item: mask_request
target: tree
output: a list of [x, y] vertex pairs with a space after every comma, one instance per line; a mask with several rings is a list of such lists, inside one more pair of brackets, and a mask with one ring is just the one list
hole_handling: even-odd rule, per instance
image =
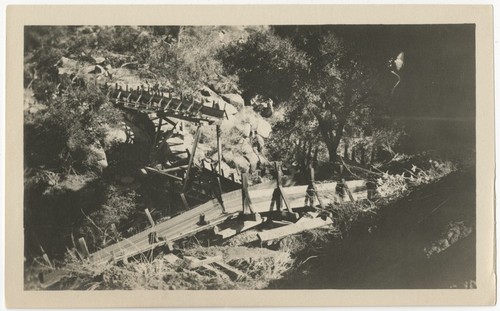
[[293, 92], [299, 85], [300, 78], [304, 76], [308, 69], [308, 58], [306, 54], [296, 49], [290, 41], [280, 38], [267, 30], [262, 32], [257, 32], [249, 36], [247, 40], [229, 45], [226, 49], [222, 50], [219, 56], [229, 74], [236, 74], [239, 80], [239, 86], [246, 104], [250, 104], [250, 99], [256, 95], [261, 95], [269, 98], [276, 102], [282, 102], [288, 99]]
[[327, 147], [330, 161], [335, 162], [339, 144], [345, 132], [359, 131], [358, 125], [366, 123], [378, 101], [376, 72], [369, 67], [363, 60], [362, 54], [358, 52], [354, 46], [341, 38], [331, 30], [318, 28], [289, 28], [287, 32], [281, 29], [282, 37], [273, 32], [261, 33], [250, 36], [247, 41], [233, 46], [226, 51], [224, 56], [226, 67], [229, 72], [237, 74], [240, 86], [244, 91], [269, 97], [277, 104], [285, 106], [285, 114], [291, 128], [309, 126], [307, 133], [318, 134]]

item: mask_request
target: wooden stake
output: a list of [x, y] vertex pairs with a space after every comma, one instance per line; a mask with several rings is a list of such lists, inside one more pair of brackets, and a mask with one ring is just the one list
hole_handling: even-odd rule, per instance
[[314, 169], [312, 165], [311, 164], [309, 168], [310, 170], [310, 176], [309, 185], [306, 192], [306, 199], [305, 206], [306, 204], [306, 207], [309, 200], [310, 206], [313, 206], [314, 202], [314, 197], [316, 197], [318, 201], [321, 208], [324, 209], [324, 205], [315, 185], [315, 174]]
[[242, 200], [243, 214], [254, 214], [254, 212], [252, 208], [252, 203], [249, 195], [248, 188], [248, 180], [247, 173], [243, 173], [241, 176], [242, 180]]
[[147, 209], [144, 210], [152, 227], [156, 226], [155, 225], [155, 223], [150, 213], [149, 209], [145, 208]]
[[89, 253], [84, 237], [82, 237], [78, 240], [81, 252], [84, 258], [89, 258]]

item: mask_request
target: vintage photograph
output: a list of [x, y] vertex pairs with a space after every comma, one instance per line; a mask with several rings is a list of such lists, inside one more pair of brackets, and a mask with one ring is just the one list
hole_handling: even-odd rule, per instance
[[122, 26], [80, 25], [56, 26], [24, 26], [24, 125], [23, 157], [24, 165], [24, 291], [181, 290], [352, 289], [476, 289], [476, 24], [350, 24], [292, 25]]

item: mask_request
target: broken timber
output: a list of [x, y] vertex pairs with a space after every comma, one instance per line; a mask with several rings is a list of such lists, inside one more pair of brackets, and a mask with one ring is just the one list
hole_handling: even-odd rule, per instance
[[241, 191], [242, 199], [242, 212], [233, 220], [229, 222], [230, 226], [220, 231], [218, 227], [214, 227], [214, 233], [223, 239], [229, 238], [242, 232], [257, 226], [261, 224], [262, 220], [261, 215], [253, 211], [250, 197], [248, 189], [248, 178], [246, 173], [242, 173], [242, 187]]
[[324, 220], [319, 217], [313, 218], [309, 218], [304, 216], [295, 223], [288, 225], [260, 232], [257, 235], [261, 242], [266, 242], [272, 240], [280, 239], [285, 237], [291, 235], [304, 231], [331, 225], [333, 222], [331, 218], [327, 218]]

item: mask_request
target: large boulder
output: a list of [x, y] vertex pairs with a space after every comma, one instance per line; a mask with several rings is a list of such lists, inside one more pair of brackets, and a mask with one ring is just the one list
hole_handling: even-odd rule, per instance
[[244, 106], [244, 101], [243, 97], [239, 94], [233, 94], [229, 93], [231, 94], [222, 94], [221, 97], [236, 108], [238, 110], [242, 109]]
[[101, 169], [105, 169], [108, 165], [107, 157], [103, 147], [102, 146], [99, 142], [97, 142], [91, 145], [90, 144], [90, 149], [97, 162], [97, 166]]
[[205, 86], [200, 91], [200, 93], [202, 97], [204, 105], [210, 107], [217, 107], [218, 109], [225, 110], [228, 116], [236, 114], [238, 110], [235, 106], [230, 103], [229, 103], [222, 97], [215, 92], [209, 88]]
[[271, 132], [272, 132], [272, 128], [269, 122], [261, 118], [260, 118], [258, 119], [257, 120], [256, 130], [257, 134], [258, 134], [264, 138], [268, 138], [269, 137]]

